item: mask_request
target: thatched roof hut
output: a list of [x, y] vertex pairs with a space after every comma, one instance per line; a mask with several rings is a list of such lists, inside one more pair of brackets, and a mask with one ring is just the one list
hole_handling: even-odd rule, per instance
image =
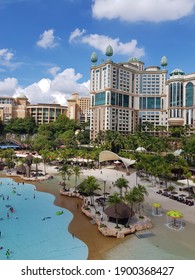
[[121, 202], [117, 204], [116, 205], [117, 212], [115, 209], [115, 205], [110, 206], [106, 208], [104, 212], [108, 216], [109, 220], [115, 222], [116, 220], [117, 215], [119, 223], [124, 224], [126, 224], [128, 221], [130, 217], [134, 216], [134, 212], [132, 212], [131, 208], [125, 203], [123, 202]]
[[16, 174], [26, 174], [26, 167], [22, 164], [16, 167]]

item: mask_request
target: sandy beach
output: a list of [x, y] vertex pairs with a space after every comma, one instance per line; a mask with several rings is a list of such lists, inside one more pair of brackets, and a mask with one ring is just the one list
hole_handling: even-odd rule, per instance
[[[89, 251], [88, 260], [107, 260], [111, 259], [116, 260], [129, 259], [195, 259], [195, 249], [194, 234], [195, 224], [194, 220], [195, 210], [195, 206], [190, 207], [156, 193], [160, 186], [156, 185], [152, 187], [150, 183], [142, 181], [138, 178], [138, 183], [146, 185], [149, 194], [145, 200], [144, 207], [142, 210], [144, 214], [150, 217], [154, 226], [149, 232], [148, 238], [139, 238], [139, 235], [131, 234], [123, 239], [119, 239], [112, 237], [105, 237], [97, 230], [97, 226], [90, 223], [90, 220], [77, 208], [77, 204], [81, 205], [81, 201], [77, 198], [71, 198], [60, 195], [59, 190], [60, 190], [59, 179], [56, 169], [52, 167], [47, 170], [48, 173], [53, 174], [54, 178], [43, 182], [31, 182], [37, 187], [37, 191], [47, 192], [55, 196], [54, 204], [67, 209], [73, 213], [74, 217], [69, 226], [69, 231], [75, 235], [78, 238], [87, 244]], [[123, 175], [129, 182], [129, 186], [131, 187], [135, 186], [136, 177], [133, 169], [130, 176], [126, 176], [125, 172], [115, 170], [108, 168], [104, 168], [101, 170], [82, 170], [82, 174], [79, 179], [81, 182], [87, 175], [92, 175], [98, 178], [103, 191], [103, 181], [106, 181], [106, 191], [112, 193], [118, 190], [111, 184]], [[166, 212], [171, 209], [180, 210], [183, 214], [184, 229], [179, 230], [170, 229], [166, 225]], [[152, 216], [152, 204], [155, 202], [160, 202], [162, 206], [162, 215], [158, 217]], [[67, 182], [71, 188], [73, 184], [73, 177], [71, 180]], [[14, 180], [21, 180], [15, 177]]]

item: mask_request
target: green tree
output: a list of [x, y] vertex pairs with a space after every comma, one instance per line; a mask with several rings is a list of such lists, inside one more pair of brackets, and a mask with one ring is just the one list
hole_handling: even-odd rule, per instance
[[88, 176], [78, 187], [78, 189], [84, 193], [85, 194], [91, 197], [90, 198], [91, 205], [94, 205], [94, 195], [95, 191], [100, 190], [99, 183], [98, 183], [96, 178], [93, 176]]
[[138, 213], [140, 214], [141, 205], [144, 201], [144, 196], [147, 195], [148, 195], [148, 193], [145, 187], [145, 186], [138, 184], [139, 185], [133, 188], [133, 189], [135, 197], [136, 204], [137, 202], [138, 204]]
[[72, 170], [75, 177], [75, 192], [77, 188], [77, 181], [81, 173], [82, 173], [81, 170], [79, 166], [74, 166]]
[[130, 207], [131, 211], [131, 215], [130, 215], [128, 223], [129, 223], [130, 220], [133, 215], [133, 211], [134, 205], [137, 201], [136, 199], [137, 197], [137, 193], [135, 188], [131, 189], [130, 191], [126, 192], [125, 196], [124, 198], [127, 203]]
[[72, 174], [72, 170], [66, 162], [64, 163], [63, 164], [59, 169], [59, 172], [62, 177], [63, 183], [63, 189], [66, 190], [66, 182], [67, 178], [69, 181], [69, 179]]
[[123, 188], [127, 189], [128, 187], [128, 180], [126, 179], [122, 176], [122, 177], [117, 179], [114, 184], [115, 184], [116, 187], [119, 188], [120, 192], [120, 196], [122, 199], [122, 190]]
[[109, 197], [108, 201], [109, 205], [114, 205], [115, 212], [116, 222], [116, 228], [120, 228], [119, 227], [118, 223], [119, 215], [117, 207], [118, 205], [122, 200], [122, 199], [118, 193], [115, 193]]
[[37, 157], [33, 157], [33, 163], [35, 164], [36, 170], [36, 179], [38, 175], [38, 165], [42, 160], [41, 159]]

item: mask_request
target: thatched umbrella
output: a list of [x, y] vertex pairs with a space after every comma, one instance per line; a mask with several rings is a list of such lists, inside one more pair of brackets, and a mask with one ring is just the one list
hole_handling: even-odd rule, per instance
[[125, 203], [123, 202], [119, 202], [121, 203], [116, 204], [116, 208], [115, 210], [115, 205], [112, 205], [106, 208], [104, 212], [108, 217], [108, 218], [112, 220], [116, 220], [117, 217], [118, 219], [119, 220], [124, 221], [128, 221], [129, 217], [134, 215], [134, 213], [132, 214], [131, 208]]
[[22, 164], [16, 167], [16, 173], [19, 174], [26, 174], [26, 167]]

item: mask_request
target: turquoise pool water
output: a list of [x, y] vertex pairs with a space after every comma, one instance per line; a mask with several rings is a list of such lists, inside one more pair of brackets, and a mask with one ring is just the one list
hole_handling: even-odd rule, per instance
[[[68, 226], [73, 217], [72, 213], [65, 209], [58, 207], [53, 204], [54, 196], [46, 193], [37, 192], [35, 186], [28, 184], [19, 184], [8, 178], [0, 178], [0, 246], [4, 247], [0, 251], [0, 260], [10, 259], [13, 260], [83, 260], [87, 259], [88, 253], [88, 248], [85, 243], [74, 237], [68, 232]], [[7, 259], [6, 252], [9, 248], [11, 252]], [[62, 215], [56, 215], [56, 212], [60, 212], [63, 211]], [[10, 212], [10, 207], [13, 207], [14, 212]]]

